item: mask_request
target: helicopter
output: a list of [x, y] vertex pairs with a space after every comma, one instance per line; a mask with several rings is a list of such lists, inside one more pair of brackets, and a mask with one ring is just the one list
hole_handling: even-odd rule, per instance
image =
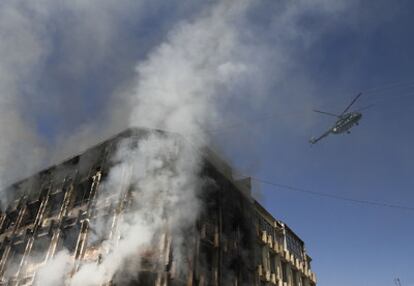
[[312, 110], [315, 112], [335, 117], [337, 118], [337, 120], [334, 125], [334, 126], [320, 136], [316, 138], [317, 137], [312, 137], [309, 141], [309, 143], [314, 144], [326, 137], [330, 134], [338, 134], [345, 133], [349, 134], [350, 130], [353, 126], [358, 125], [363, 115], [359, 111], [371, 107], [371, 105], [360, 109], [358, 111], [348, 112], [352, 105], [358, 100], [362, 93], [359, 93], [351, 102], [345, 109], [342, 113], [338, 115], [332, 113], [316, 110]]

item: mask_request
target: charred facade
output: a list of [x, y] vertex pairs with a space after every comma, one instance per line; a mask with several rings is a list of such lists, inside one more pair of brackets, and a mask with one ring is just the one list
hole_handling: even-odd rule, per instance
[[[276, 219], [251, 197], [249, 178], [237, 180], [233, 178], [230, 167], [206, 149], [203, 153], [203, 166], [199, 175], [208, 181], [199, 194], [202, 208], [184, 244], [186, 257], [184, 266], [180, 271], [174, 261], [173, 232], [167, 230], [158, 234], [154, 248], [142, 253], [136, 278], [125, 278], [120, 270], [105, 285], [184, 285], [188, 286], [241, 285], [316, 286], [316, 276], [311, 270], [311, 259], [306, 252], [304, 242], [286, 225]], [[90, 262], [99, 264], [111, 246], [103, 242], [117, 239], [117, 223], [135, 204], [127, 187], [122, 189], [115, 199], [100, 186], [105, 180], [113, 165], [111, 158], [119, 143], [126, 138], [134, 138], [138, 140], [150, 132], [160, 132], [137, 129], [130, 129], [60, 164], [38, 173], [9, 187], [7, 191], [12, 197], [7, 206], [0, 214], [0, 285], [36, 285], [36, 276], [39, 269], [65, 248], [72, 258], [72, 273], [76, 271], [82, 263]], [[99, 236], [95, 228], [96, 221], [100, 222]]]

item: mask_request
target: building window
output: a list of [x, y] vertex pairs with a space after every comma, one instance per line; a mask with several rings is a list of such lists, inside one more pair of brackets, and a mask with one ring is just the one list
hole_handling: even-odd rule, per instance
[[295, 257], [295, 258], [299, 259], [303, 261], [303, 247], [302, 242], [297, 239], [292, 235], [288, 232], [287, 231], [286, 238], [287, 248]]
[[282, 278], [283, 282], [289, 283], [288, 282], [288, 276], [287, 265], [286, 263], [282, 261], [281, 263], [282, 265]]

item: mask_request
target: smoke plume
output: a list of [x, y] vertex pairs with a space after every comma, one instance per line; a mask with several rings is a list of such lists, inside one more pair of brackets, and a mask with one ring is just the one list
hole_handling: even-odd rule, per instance
[[[189, 228], [194, 225], [201, 203], [197, 197], [204, 183], [198, 176], [202, 162], [198, 150], [210, 142], [209, 129], [222, 127], [224, 121], [237, 119], [235, 111], [251, 109], [259, 111], [266, 105], [275, 104], [274, 86], [290, 77], [300, 62], [290, 48], [299, 43], [303, 49], [312, 44], [315, 34], [302, 32], [299, 20], [304, 12], [309, 10], [336, 15], [345, 9], [343, 4], [331, 4], [327, 1], [300, 1], [268, 7], [264, 4], [251, 1], [186, 2], [174, 1], [170, 4], [147, 1], [62, 1], [60, 5], [47, 0], [29, 2], [19, 1], [0, 4], [0, 40], [4, 40], [0, 46], [0, 113], [1, 119], [0, 132], [7, 140], [0, 141], [0, 186], [6, 178], [14, 178], [73, 153], [77, 152], [120, 128], [130, 126], [164, 130], [181, 135], [162, 136], [156, 132], [140, 140], [137, 145], [127, 140], [120, 144], [113, 159], [114, 165], [99, 191], [112, 192], [114, 203], [130, 190], [134, 203], [133, 209], [118, 221], [117, 234], [103, 242], [107, 249], [100, 262], [83, 263], [72, 273], [73, 258], [65, 251], [58, 254], [44, 265], [37, 276], [37, 285], [56, 285], [63, 282], [72, 285], [100, 285], [113, 279], [121, 270], [134, 269], [126, 274], [132, 280], [141, 266], [140, 257], [152, 247], [158, 235], [164, 231], [174, 236], [174, 262], [178, 270], [185, 267], [185, 247]], [[92, 226], [100, 237], [100, 229], [104, 229], [99, 222]], [[298, 86], [305, 89], [310, 86], [304, 78]], [[274, 108], [282, 113], [285, 105], [279, 104]], [[161, 21], [150, 30], [135, 27], [152, 27], [156, 20]], [[265, 14], [259, 22], [254, 13]], [[124, 24], [129, 21], [135, 22], [133, 28]]]
[[[110, 245], [108, 253], [103, 255], [101, 263], [94, 262], [82, 264], [71, 280], [71, 285], [100, 285], [112, 279], [116, 273], [124, 269], [126, 261], [133, 262], [135, 272], [139, 271], [140, 264], [139, 259], [145, 251], [152, 247], [157, 235], [165, 231], [173, 234], [174, 261], [177, 271], [181, 271], [186, 259], [182, 245], [188, 238], [188, 229], [193, 226], [197, 217], [200, 203], [197, 198], [197, 192], [201, 189], [202, 183], [198, 177], [200, 161], [198, 148], [205, 144], [205, 135], [202, 129], [211, 118], [217, 118], [215, 107], [226, 94], [220, 94], [219, 90], [230, 88], [248, 69], [238, 53], [240, 45], [236, 26], [232, 22], [244, 12], [247, 5], [238, 6], [233, 3], [222, 3], [205, 12], [194, 22], [182, 22], [168, 34], [167, 40], [152, 52], [145, 61], [137, 66], [137, 82], [129, 101], [131, 107], [130, 126], [141, 126], [175, 132], [193, 140], [191, 145], [172, 134], [168, 136], [152, 135], [139, 141], [136, 147], [127, 140], [118, 146], [118, 150], [114, 159], [117, 164], [111, 170], [107, 180], [101, 188], [114, 193], [117, 200], [127, 190], [132, 190], [133, 199], [136, 203], [133, 208], [119, 223], [120, 239], [104, 242]], [[39, 276], [38, 285], [48, 285], [46, 280]], [[65, 259], [59, 262], [66, 264]], [[54, 265], [59, 261], [53, 261]]]

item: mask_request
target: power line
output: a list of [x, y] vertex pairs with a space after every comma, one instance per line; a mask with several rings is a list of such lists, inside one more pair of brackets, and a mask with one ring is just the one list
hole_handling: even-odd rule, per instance
[[410, 207], [382, 202], [368, 200], [364, 200], [347, 197], [326, 193], [320, 192], [315, 191], [284, 184], [273, 182], [259, 178], [255, 177], [250, 177], [251, 179], [260, 183], [268, 185], [282, 189], [315, 196], [329, 198], [327, 199], [332, 199], [354, 203], [369, 205], [379, 207], [384, 207], [403, 210], [410, 211], [414, 211], [414, 207]]
[[[273, 182], [259, 178], [250, 176], [251, 179], [258, 182], [282, 189], [310, 195], [343, 201], [345, 201], [353, 203], [369, 205], [379, 207], [383, 207], [402, 210], [409, 211], [414, 211], [414, 207], [405, 206], [383, 202], [367, 200], [364, 200], [347, 197], [326, 193], [320, 192], [284, 184]], [[398, 83], [385, 85], [381, 87], [376, 88], [372, 88], [364, 91], [366, 93], [377, 93], [382, 90], [396, 88], [400, 86], [404, 86], [408, 87], [414, 84], [414, 82], [402, 82]], [[245, 125], [247, 123], [235, 123], [219, 128], [215, 129], [205, 130], [209, 133], [219, 133], [223, 132], [227, 129], [235, 128], [241, 125]], [[386, 98], [378, 99], [372, 104], [378, 104], [390, 100], [395, 99], [395, 97], [399, 98], [409, 96], [413, 96], [414, 93], [409, 93], [396, 95], [394, 98]], [[262, 121], [277, 117], [280, 115], [278, 114], [269, 114], [269, 115], [259, 118], [251, 120], [249, 123]]]
[[414, 85], [414, 81], [400, 81], [402, 82], [391, 83], [376, 87], [367, 89], [362, 91], [363, 93], [368, 94], [377, 93], [382, 91], [391, 89], [400, 88], [409, 87]]

